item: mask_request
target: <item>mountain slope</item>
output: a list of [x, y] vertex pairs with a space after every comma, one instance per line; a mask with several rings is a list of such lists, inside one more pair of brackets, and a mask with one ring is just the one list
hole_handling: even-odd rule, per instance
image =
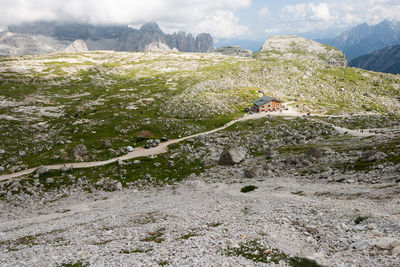
[[319, 40], [320, 42], [328, 44], [341, 50], [345, 53], [347, 60], [351, 61], [353, 59], [359, 56], [371, 53], [373, 51], [381, 49], [388, 46], [400, 44], [400, 22], [386, 20], [378, 24], [370, 26], [366, 23], [358, 25], [350, 30], [343, 33], [333, 39], [329, 39]]
[[340, 66], [344, 67], [348, 64], [343, 53], [335, 48], [310, 40], [306, 39], [302, 37], [294, 36], [274, 36], [267, 39], [264, 43], [260, 51], [262, 53], [268, 53], [270, 56], [281, 57], [288, 59], [306, 59], [326, 64]]
[[369, 54], [358, 57], [352, 60], [349, 64], [351, 66], [373, 71], [391, 73], [396, 74], [400, 73], [400, 45], [395, 46], [391, 46], [381, 50], [375, 51]]
[[52, 53], [58, 51], [67, 47], [69, 43], [67, 42], [59, 41], [47, 36], [37, 35], [33, 36], [29, 35], [9, 33], [6, 33], [0, 36], [0, 56], [15, 56], [20, 55], [41, 54], [45, 54]]
[[77, 23], [68, 23], [39, 21], [39, 22], [26, 23], [19, 25], [11, 25], [8, 27], [10, 32], [14, 33], [30, 35], [44, 35], [49, 36], [58, 40], [72, 42], [78, 39], [84, 40], [87, 45], [89, 50], [105, 50], [128, 51], [144, 51], [145, 47], [153, 43], [164, 43], [172, 49], [175, 48], [182, 52], [206, 52], [215, 48], [211, 35], [206, 33], [200, 34], [196, 38], [189, 34], [182, 32], [171, 34], [165, 34], [155, 22], [145, 24], [139, 29], [134, 29], [127, 26], [111, 25], [96, 25]]

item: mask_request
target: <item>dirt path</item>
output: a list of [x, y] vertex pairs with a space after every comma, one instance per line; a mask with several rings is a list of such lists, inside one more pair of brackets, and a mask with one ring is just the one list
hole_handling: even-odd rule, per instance
[[[211, 134], [225, 129], [239, 122], [264, 118], [270, 116], [277, 116], [300, 117], [304, 115], [291, 108], [293, 107], [288, 106], [288, 109], [281, 112], [263, 113], [252, 114], [250, 115], [246, 114], [244, 117], [234, 120], [219, 128], [185, 137], [168, 141], [160, 144], [159, 146], [153, 148], [147, 149], [140, 147], [135, 148], [132, 152], [130, 152], [123, 156], [103, 161], [85, 162], [52, 165], [44, 166], [50, 170], [57, 170], [64, 166], [66, 166], [72, 169], [87, 168], [102, 166], [121, 160], [128, 160], [140, 157], [147, 157], [164, 153], [167, 151], [169, 145], [178, 143], [198, 136]], [[321, 121], [315, 119], [311, 119], [315, 121], [333, 126], [339, 133], [353, 135], [351, 136], [366, 137], [376, 135], [378, 134], [365, 131], [363, 132], [340, 127]], [[16, 178], [33, 173], [37, 168], [37, 167], [10, 174], [0, 175], [0, 181]]]

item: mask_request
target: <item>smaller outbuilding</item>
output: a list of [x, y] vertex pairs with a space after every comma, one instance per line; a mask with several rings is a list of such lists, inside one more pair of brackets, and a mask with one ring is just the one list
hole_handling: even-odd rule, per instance
[[274, 111], [278, 110], [282, 108], [282, 101], [279, 100], [275, 98], [267, 96], [265, 96], [258, 99], [253, 102], [254, 106], [253, 107], [254, 112], [261, 112]]

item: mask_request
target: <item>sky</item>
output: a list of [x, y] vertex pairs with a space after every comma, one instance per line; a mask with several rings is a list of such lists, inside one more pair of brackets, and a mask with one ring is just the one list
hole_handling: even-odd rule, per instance
[[400, 0], [288, 0], [152, 0], [148, 1], [138, 0], [0, 0], [0, 29], [6, 29], [7, 25], [36, 20], [58, 20], [80, 22], [86, 22], [96, 24], [128, 24], [136, 27], [144, 23], [154, 21], [158, 23], [165, 32], [172, 32], [181, 30], [197, 34], [203, 32], [210, 32], [215, 39], [231, 38], [261, 40], [271, 35], [286, 34], [296, 34], [301, 35], [314, 34], [313, 38], [324, 37], [335, 34], [362, 23], [375, 24], [387, 19], [400, 20]]

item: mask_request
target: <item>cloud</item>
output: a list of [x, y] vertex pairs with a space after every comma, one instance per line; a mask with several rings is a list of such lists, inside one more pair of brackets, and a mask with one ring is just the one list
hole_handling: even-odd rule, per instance
[[[209, 16], [217, 10], [223, 10], [230, 12], [239, 8], [248, 7], [251, 5], [251, 0], [155, 0], [148, 1], [132, 0], [21, 0], [0, 0], [0, 27], [4, 27], [8, 25], [27, 21], [42, 20], [61, 20], [102, 24], [112, 23], [115, 24], [130, 24], [134, 25], [152, 21], [158, 21], [164, 28], [173, 29], [189, 30], [205, 20], [209, 20]], [[226, 19], [231, 19], [231, 23], [233, 18], [228, 16]], [[235, 28], [243, 31], [243, 27]]]
[[198, 24], [195, 28], [195, 32], [208, 32], [212, 34], [217, 37], [223, 38], [227, 38], [241, 36], [250, 34], [250, 30], [247, 26], [239, 25], [239, 18], [236, 17], [232, 11], [221, 10], [217, 10], [210, 15], [206, 17], [206, 19]]
[[399, 19], [400, 9], [400, 2], [397, 0], [345, 0], [321, 2], [316, 0], [310, 3], [302, 3], [294, 5], [285, 5], [275, 17], [271, 20], [272, 24], [268, 27], [278, 28], [281, 32], [288, 33], [301, 33], [311, 31], [328, 29], [333, 28], [346, 28], [354, 26], [358, 24], [366, 22], [370, 24], [375, 24], [387, 19]]
[[263, 19], [269, 16], [270, 15], [270, 11], [268, 7], [264, 6], [266, 7], [263, 7], [262, 9], [258, 11], [258, 15], [260, 19]]
[[267, 29], [266, 28], [265, 33], [270, 34], [275, 34], [280, 32], [280, 30], [276, 28], [271, 28], [273, 29]]

